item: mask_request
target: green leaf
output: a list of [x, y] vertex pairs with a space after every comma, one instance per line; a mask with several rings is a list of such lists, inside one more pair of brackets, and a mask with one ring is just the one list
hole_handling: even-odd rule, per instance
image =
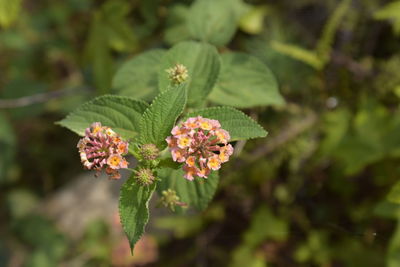
[[[182, 169], [175, 170], [167, 169], [161, 169], [158, 173], [158, 175], [161, 179], [157, 187], [157, 191], [161, 197], [163, 190], [171, 189], [176, 191], [180, 199], [179, 201], [186, 203], [188, 206], [188, 208], [193, 208], [200, 211], [206, 209], [209, 203], [212, 199], [216, 191], [218, 184], [219, 180], [219, 176], [217, 171], [212, 171], [207, 179], [201, 178], [197, 178], [192, 181], [190, 181], [184, 178], [184, 173]], [[178, 212], [182, 212], [184, 210], [180, 207], [176, 207]]]
[[255, 138], [262, 137], [266, 137], [268, 133], [256, 122], [251, 118], [242, 112], [236, 109], [229, 107], [214, 107], [210, 108], [202, 109], [189, 113], [186, 117], [190, 117], [201, 116], [205, 118], [214, 119], [218, 120], [221, 124], [222, 128], [228, 131], [231, 137], [231, 141], [250, 139]]
[[387, 199], [388, 201], [393, 203], [400, 204], [400, 182], [397, 182], [391, 189], [387, 197]]
[[161, 159], [158, 165], [158, 168], [164, 168], [179, 169], [181, 167], [182, 163], [175, 162], [171, 157]]
[[172, 87], [168, 90], [163, 92], [157, 96], [149, 108], [145, 112], [140, 122], [140, 135], [139, 139], [142, 144], [155, 144], [161, 151], [166, 145], [165, 139], [169, 134], [174, 125], [176, 120], [183, 110], [186, 104], [187, 98], [187, 93], [184, 86], [180, 86], [176, 87]]
[[154, 49], [136, 56], [125, 63], [119, 68], [112, 81], [112, 89], [114, 93], [133, 97], [138, 99], [151, 100], [157, 93], [158, 80], [157, 82], [158, 67], [160, 63], [161, 57], [165, 54], [165, 50], [159, 49]]
[[261, 34], [264, 29], [264, 19], [265, 17], [273, 12], [273, 8], [269, 6], [265, 5], [259, 6], [249, 6], [251, 5], [247, 6], [246, 11], [242, 17], [240, 19], [239, 26], [241, 30], [249, 34]]
[[168, 16], [166, 20], [166, 28], [164, 34], [164, 39], [167, 44], [172, 45], [185, 40], [190, 40], [190, 34], [187, 25], [188, 10], [189, 8], [185, 5], [179, 4], [170, 7], [168, 12]]
[[19, 12], [21, 8], [21, 0], [0, 0], [0, 26], [7, 27], [8, 27], [16, 20], [17, 20]]
[[160, 64], [159, 77], [159, 88], [161, 92], [167, 90], [171, 82], [170, 81], [166, 70], [172, 67], [177, 63], [183, 64], [188, 69], [189, 79], [184, 83], [188, 90], [188, 106], [200, 106], [212, 89], [218, 77], [221, 63], [220, 58], [216, 49], [214, 46], [207, 44], [190, 41], [188, 42], [181, 42], [170, 49], [164, 56]]
[[241, 3], [241, 1], [225, 0], [197, 0], [192, 5], [189, 11], [188, 20], [188, 27], [193, 38], [203, 41], [209, 42], [217, 46], [222, 46], [227, 44], [233, 37], [237, 28], [239, 16], [238, 12], [238, 7]]
[[127, 97], [119, 96], [106, 95], [98, 97], [93, 100], [81, 105], [64, 119], [56, 123], [67, 128], [75, 132], [80, 135], [84, 135], [84, 130], [94, 122], [100, 122], [104, 125], [112, 128], [124, 138], [130, 138], [139, 132], [139, 125], [142, 115], [149, 105], [144, 102]]
[[131, 249], [133, 252], [134, 245], [140, 238], [144, 232], [146, 223], [147, 224], [149, 217], [148, 203], [156, 187], [156, 182], [149, 186], [143, 186], [137, 185], [134, 181], [134, 176], [132, 175], [123, 185], [121, 189], [120, 197], [119, 202], [119, 212], [123, 228], [128, 238]]
[[275, 77], [267, 66], [255, 57], [242, 53], [227, 53], [222, 55], [222, 66], [220, 75], [216, 85], [209, 97], [211, 101], [220, 104], [233, 106], [241, 108], [245, 108], [257, 106], [276, 105], [281, 105], [285, 102], [278, 90], [278, 86]]
[[117, 51], [132, 51], [138, 47], [138, 41], [134, 31], [132, 31], [131, 23], [129, 20], [129, 14], [132, 8], [132, 4], [126, 1], [122, 0], [107, 0], [101, 7], [101, 12], [102, 20], [104, 27], [102, 32], [106, 37], [109, 47]]

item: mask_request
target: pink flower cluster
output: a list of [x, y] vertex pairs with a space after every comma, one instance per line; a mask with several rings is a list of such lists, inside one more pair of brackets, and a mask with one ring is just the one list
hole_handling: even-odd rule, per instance
[[78, 145], [81, 161], [85, 168], [95, 170], [99, 173], [104, 166], [106, 172], [110, 177], [112, 179], [119, 179], [121, 175], [117, 170], [121, 168], [127, 168], [128, 163], [123, 156], [128, 153], [128, 142], [122, 140], [120, 136], [108, 127], [102, 126], [100, 122], [95, 122], [90, 127], [85, 130], [85, 136], [79, 140]]
[[167, 137], [167, 142], [172, 155], [173, 160], [176, 162], [185, 163], [183, 167], [185, 173], [184, 177], [189, 180], [193, 180], [195, 176], [206, 178], [212, 170], [218, 170], [221, 166], [221, 164], [228, 161], [233, 152], [233, 147], [229, 144], [230, 136], [226, 130], [222, 129], [219, 121], [205, 118], [200, 116], [187, 119], [187, 120], [179, 125], [174, 127], [171, 132], [172, 136]]

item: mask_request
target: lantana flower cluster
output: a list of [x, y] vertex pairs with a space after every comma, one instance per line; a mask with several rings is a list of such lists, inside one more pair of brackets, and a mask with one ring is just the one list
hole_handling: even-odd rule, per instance
[[172, 155], [172, 157], [175, 162], [184, 163], [183, 168], [185, 173], [184, 177], [189, 180], [193, 180], [195, 176], [206, 178], [210, 174], [211, 170], [218, 170], [221, 166], [221, 164], [228, 161], [233, 152], [233, 147], [229, 144], [230, 136], [226, 130], [222, 129], [218, 120], [209, 119], [199, 116], [187, 119], [187, 120], [179, 125], [174, 127], [171, 132], [172, 136], [167, 137], [167, 142]]
[[106, 172], [110, 177], [112, 179], [119, 179], [121, 176], [117, 169], [128, 168], [128, 163], [124, 157], [124, 155], [128, 153], [128, 142], [122, 140], [120, 136], [108, 127], [102, 126], [100, 122], [95, 122], [90, 127], [85, 130], [85, 136], [81, 139], [79, 141], [77, 146], [79, 150], [81, 161], [85, 168], [91, 170], [96, 170], [98, 175], [104, 167]]

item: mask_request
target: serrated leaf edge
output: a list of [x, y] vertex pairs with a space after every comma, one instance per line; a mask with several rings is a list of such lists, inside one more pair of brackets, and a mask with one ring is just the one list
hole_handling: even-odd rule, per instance
[[[149, 221], [150, 216], [149, 207], [149, 203], [153, 195], [156, 190], [156, 183], [152, 184], [154, 185], [149, 185], [154, 187], [151, 190], [152, 192], [145, 204], [147, 215], [145, 219], [141, 233], [137, 238], [137, 239], [133, 244], [131, 241], [125, 229], [124, 225], [122, 221], [122, 216], [120, 216], [121, 212], [121, 207], [119, 204], [120, 203], [122, 199], [122, 194], [120, 189], [120, 191], [118, 203], [118, 211], [119, 213], [120, 223], [128, 240], [130, 246], [131, 252], [132, 257], [135, 244], [140, 240], [143, 235], [144, 235], [146, 226]], [[131, 178], [130, 176], [122, 186], [124, 186]], [[134, 182], [131, 184], [133, 185], [136, 183]]]
[[109, 94], [105, 94], [107, 95], [102, 95], [95, 98], [80, 105], [66, 116], [66, 117], [61, 120], [54, 122], [54, 124], [58, 125], [71, 131], [75, 133], [77, 133], [76, 132], [72, 130], [62, 122], [65, 120], [66, 120], [72, 116], [74, 116], [80, 110], [89, 105], [91, 105], [94, 103], [93, 102], [97, 101], [102, 98], [109, 97], [124, 99], [132, 100], [144, 105], [147, 106], [146, 110], [148, 109], [149, 105], [148, 103], [142, 100], [141, 100], [126, 96], [115, 95]]
[[[144, 142], [144, 140], [142, 140], [142, 134], [140, 134], [144, 131], [143, 127], [145, 118], [151, 110], [151, 109], [157, 100], [165, 94], [169, 93], [170, 91], [179, 89], [179, 87], [171, 87], [166, 90], [161, 92], [156, 96], [152, 102], [147, 108], [142, 115], [141, 122], [140, 120], [139, 127], [140, 132], [139, 135], [139, 142], [143, 144]], [[185, 83], [179, 85], [184, 87], [185, 101], [185, 102], [182, 109], [181, 108], [180, 114], [183, 112], [187, 103], [187, 99], [188, 93], [187, 86], [186, 88]], [[175, 124], [177, 120], [180, 115], [179, 114], [174, 120], [174, 124]]]

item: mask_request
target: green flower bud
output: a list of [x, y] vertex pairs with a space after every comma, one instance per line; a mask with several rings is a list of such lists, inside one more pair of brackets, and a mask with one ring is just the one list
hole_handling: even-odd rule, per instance
[[188, 76], [189, 77], [187, 68], [184, 65], [177, 63], [175, 66], [168, 69], [166, 71], [169, 75], [169, 79], [175, 84], [180, 84], [187, 80]]
[[166, 207], [173, 211], [175, 210], [175, 205], [179, 204], [179, 198], [174, 190], [170, 189], [162, 191], [161, 203]]
[[135, 176], [134, 176], [136, 181], [139, 185], [146, 186], [150, 185], [154, 182], [155, 178], [155, 177], [151, 169], [145, 168], [139, 168], [139, 169], [135, 171]]
[[153, 144], [145, 144], [141, 146], [139, 150], [139, 153], [142, 158], [143, 159], [149, 161], [157, 159], [159, 155], [159, 149]]

